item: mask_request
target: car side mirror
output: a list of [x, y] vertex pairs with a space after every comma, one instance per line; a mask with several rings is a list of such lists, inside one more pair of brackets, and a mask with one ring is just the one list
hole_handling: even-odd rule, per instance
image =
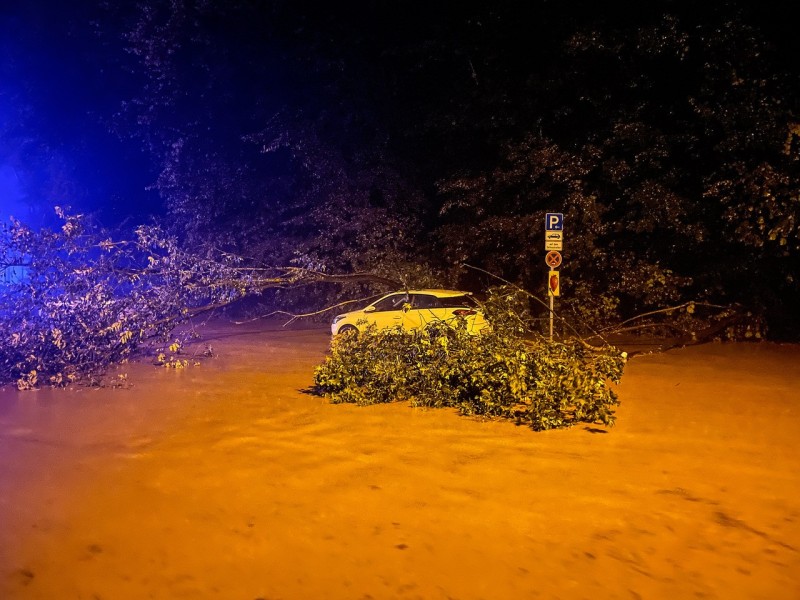
[[407, 302], [402, 305], [402, 310], [404, 313], [409, 311], [412, 307], [410, 303]]
[[375, 306], [369, 306], [365, 308], [363, 312], [368, 313], [375, 312], [376, 310]]

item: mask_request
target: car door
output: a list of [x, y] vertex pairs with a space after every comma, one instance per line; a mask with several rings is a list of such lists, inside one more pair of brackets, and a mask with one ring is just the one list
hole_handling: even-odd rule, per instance
[[409, 302], [408, 294], [403, 293], [396, 293], [385, 297], [374, 304], [374, 310], [367, 314], [367, 321], [375, 324], [378, 329], [390, 328], [399, 325], [404, 326], [404, 318], [406, 313], [403, 309]]
[[406, 313], [404, 319], [404, 327], [407, 329], [414, 329], [423, 328], [432, 321], [441, 319], [443, 315], [443, 311], [439, 309], [439, 302], [437, 297], [430, 294], [413, 294], [411, 300], [411, 308]]

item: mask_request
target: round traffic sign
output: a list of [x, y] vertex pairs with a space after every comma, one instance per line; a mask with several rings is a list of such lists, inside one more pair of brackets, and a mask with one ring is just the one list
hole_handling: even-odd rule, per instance
[[557, 251], [551, 251], [546, 255], [545, 260], [546, 264], [551, 268], [556, 268], [561, 265], [562, 261], [562, 255]]

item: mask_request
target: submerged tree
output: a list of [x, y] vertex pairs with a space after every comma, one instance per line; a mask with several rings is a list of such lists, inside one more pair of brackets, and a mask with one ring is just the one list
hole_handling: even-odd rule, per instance
[[[83, 217], [57, 209], [62, 224], [58, 230], [33, 230], [15, 220], [0, 231], [0, 270], [17, 267], [18, 276], [0, 285], [0, 384], [15, 382], [21, 390], [41, 384], [66, 385], [77, 381], [92, 383], [111, 365], [127, 359], [149, 342], [175, 350], [181, 345], [181, 336], [175, 334], [176, 327], [203, 312], [228, 305], [243, 297], [269, 289], [324, 282], [347, 282], [364, 279], [381, 282], [379, 277], [352, 274], [339, 277], [298, 267], [266, 268], [212, 247], [185, 249], [177, 239], [156, 226], [137, 226], [131, 239], [116, 239], [90, 225]], [[383, 280], [384, 285], [398, 284]]]
[[[202, 312], [221, 307], [264, 289], [334, 281], [339, 283], [367, 279], [392, 286], [401, 284], [372, 275], [333, 275], [295, 267], [265, 269], [231, 254], [208, 247], [203, 252], [183, 250], [177, 240], [156, 226], [137, 226], [131, 239], [118, 239], [92, 227], [83, 216], [69, 214], [57, 207], [60, 229], [34, 231], [17, 221], [0, 231], [0, 267], [18, 269], [16, 277], [0, 285], [0, 385], [14, 383], [21, 391], [42, 386], [99, 385], [107, 368], [137, 355], [149, 341], [157, 345], [156, 363], [178, 366], [185, 361], [178, 355], [183, 338], [175, 328]], [[626, 355], [611, 347], [593, 348], [577, 339], [560, 344], [525, 336], [531, 321], [522, 303], [512, 301], [519, 291], [492, 297], [485, 306], [493, 327], [482, 336], [470, 336], [462, 323], [437, 322], [419, 331], [368, 331], [362, 336], [342, 335], [333, 343], [331, 356], [315, 372], [317, 388], [337, 402], [352, 401], [363, 403], [409, 399], [420, 406], [456, 406], [465, 414], [511, 418], [540, 430], [582, 422], [612, 425], [617, 397], [610, 385], [621, 377]]]
[[337, 403], [349, 402], [364, 405], [408, 400], [412, 406], [455, 407], [464, 415], [508, 418], [537, 430], [567, 427], [581, 422], [614, 425], [614, 407], [620, 403], [612, 385], [620, 382], [626, 358], [625, 354], [610, 346], [590, 347], [575, 337], [560, 343], [551, 341], [535, 333], [518, 291], [494, 287], [484, 307], [492, 328], [480, 335], [471, 335], [462, 319], [452, 323], [434, 321], [417, 330], [405, 331], [400, 327], [378, 330], [374, 325], [357, 334], [350, 332], [336, 336], [329, 357], [315, 371], [316, 391]]

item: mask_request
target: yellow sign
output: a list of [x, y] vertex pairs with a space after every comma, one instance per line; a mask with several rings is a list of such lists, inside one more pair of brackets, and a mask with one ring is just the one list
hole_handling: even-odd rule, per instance
[[547, 231], [545, 235], [545, 250], [552, 250], [559, 251], [563, 250], [563, 231]]
[[548, 296], [560, 297], [560, 279], [559, 272], [554, 270], [548, 271]]

